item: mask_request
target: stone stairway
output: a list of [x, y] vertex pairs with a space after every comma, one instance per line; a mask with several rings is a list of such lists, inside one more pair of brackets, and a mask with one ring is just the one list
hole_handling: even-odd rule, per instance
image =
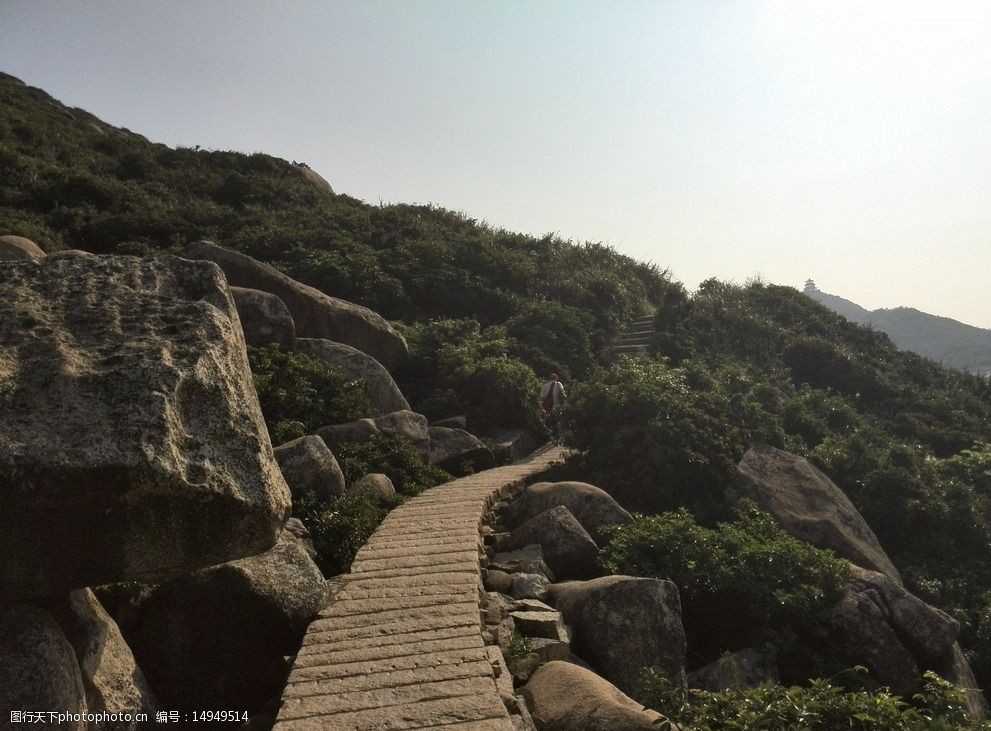
[[433, 728], [513, 731], [514, 725], [497, 687], [498, 669], [483, 642], [480, 603], [484, 547], [480, 531], [484, 514], [494, 502], [516, 490], [525, 480], [564, 460], [565, 449], [549, 445], [518, 464], [491, 469], [432, 488], [392, 511], [358, 553], [349, 573], [334, 580], [331, 601], [309, 627], [287, 683], [275, 728], [281, 731], [308, 729], [406, 729]]
[[646, 350], [652, 342], [655, 333], [654, 328], [654, 315], [646, 315], [632, 321], [613, 347], [613, 354], [634, 354]]

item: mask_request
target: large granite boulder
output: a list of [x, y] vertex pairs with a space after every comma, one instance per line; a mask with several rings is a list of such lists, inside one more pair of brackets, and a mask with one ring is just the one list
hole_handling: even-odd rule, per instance
[[301, 178], [307, 181], [320, 190], [327, 193], [333, 194], [334, 192], [330, 183], [324, 178], [312, 169], [305, 165], [301, 164], [293, 164], [293, 168]]
[[781, 681], [776, 660], [769, 654], [753, 648], [746, 648], [742, 650], [724, 655], [717, 660], [689, 674], [687, 680], [689, 687], [715, 692], [730, 690], [745, 690], [764, 684], [777, 684]]
[[267, 550], [274, 542], [290, 508], [290, 496], [274, 457], [253, 385], [238, 317], [223, 274], [214, 264], [167, 257], [155, 260], [92, 256], [10, 263], [0, 268], [0, 498], [0, 595], [9, 601], [126, 580], [156, 583], [200, 567]]
[[[90, 589], [79, 589], [51, 604], [50, 608], [59, 625], [75, 651], [85, 691], [87, 710], [92, 711], [139, 711], [154, 717], [157, 706], [156, 698], [115, 622], [104, 609]], [[113, 727], [120, 730], [139, 728], [136, 722], [122, 723]]]
[[296, 342], [294, 321], [286, 305], [275, 295], [260, 290], [238, 287], [230, 287], [235, 302], [247, 345], [263, 346], [273, 343], [278, 344], [283, 351], [294, 351]]
[[[0, 604], [0, 707], [5, 725], [12, 720], [9, 714], [13, 711], [51, 711], [75, 714], [87, 711], [85, 693], [78, 663], [72, 646], [51, 614], [41, 608], [26, 604]], [[87, 728], [86, 722], [51, 723], [46, 716], [43, 724], [38, 724], [38, 728], [55, 728], [81, 731]]]
[[596, 562], [599, 551], [598, 546], [566, 507], [559, 505], [532, 518], [499, 540], [496, 547], [500, 551], [509, 551], [538, 543], [542, 548], [545, 561], [557, 578], [562, 580], [590, 578], [598, 574]]
[[453, 474], [464, 474], [464, 465], [469, 465], [471, 471], [476, 472], [495, 467], [495, 460], [492, 452], [486, 444], [470, 433], [461, 429], [431, 426], [429, 430], [430, 442], [430, 462]]
[[371, 473], [363, 476], [354, 482], [349, 488], [349, 492], [360, 495], [365, 495], [376, 501], [388, 500], [394, 498], [397, 493], [394, 485], [391, 479], [386, 475], [382, 473]]
[[963, 692], [969, 717], [974, 721], [982, 721], [987, 719], [991, 713], [991, 709], [975, 677], [968, 661], [958, 643], [954, 643], [953, 647], [941, 658], [934, 665], [934, 670], [942, 677], [955, 685]]
[[754, 445], [744, 456], [737, 468], [737, 478], [734, 490], [735, 497], [751, 499], [763, 510], [771, 514], [789, 534], [822, 548], [827, 548], [856, 564], [884, 574], [902, 584], [900, 575], [880, 545], [875, 535], [846, 495], [823, 473], [803, 458], [766, 445]]
[[4, 235], [0, 237], [0, 262], [5, 261], [21, 261], [39, 259], [45, 257], [46, 253], [36, 244], [28, 238], [14, 235]]
[[409, 410], [410, 406], [386, 368], [372, 357], [349, 345], [324, 339], [308, 338], [299, 338], [296, 343], [297, 350], [323, 362], [332, 368], [341, 371], [350, 379], [363, 382], [367, 394], [378, 415], [400, 411]]
[[604, 537], [600, 530], [604, 526], [632, 523], [632, 516], [624, 509], [605, 491], [593, 485], [582, 482], [567, 481], [563, 482], [541, 482], [530, 485], [509, 505], [503, 519], [507, 527], [513, 527], [551, 508], [561, 505], [565, 506], [598, 544], [602, 545]]
[[430, 449], [430, 440], [428, 422], [423, 415], [408, 410], [395, 412], [373, 419], [368, 418], [342, 424], [325, 426], [317, 430], [318, 434], [333, 451], [349, 444], [365, 441], [377, 436], [404, 438], [410, 442], [419, 455], [425, 459], [429, 459]]
[[480, 436], [482, 440], [492, 451], [497, 464], [504, 464], [518, 461], [525, 458], [540, 446], [541, 442], [531, 431], [524, 430], [499, 429]]
[[262, 290], [276, 295], [285, 303], [292, 315], [297, 335], [302, 337], [323, 338], [350, 345], [373, 357], [391, 371], [408, 355], [408, 347], [404, 338], [389, 325], [381, 316], [369, 309], [353, 303], [326, 295], [318, 290], [296, 281], [268, 265], [208, 241], [201, 241], [190, 246], [185, 254], [192, 259], [207, 259], [220, 265], [231, 285]]
[[885, 575], [874, 571], [870, 571], [854, 565], [851, 569], [851, 590], [870, 598], [880, 605], [882, 612], [902, 643], [923, 666], [949, 653], [955, 642], [960, 630], [959, 622], [940, 609], [930, 606]]
[[325, 501], [343, 494], [345, 490], [345, 476], [334, 455], [321, 438], [315, 435], [307, 435], [274, 448], [274, 455], [295, 500], [307, 494], [313, 494]]
[[836, 631], [832, 644], [854, 662], [866, 666], [878, 682], [891, 688], [896, 694], [909, 696], [920, 688], [922, 679], [919, 668], [913, 656], [901, 643], [887, 620], [883, 607], [876, 597], [850, 589], [833, 610], [833, 621]]
[[666, 719], [660, 714], [644, 707], [604, 679], [593, 672], [570, 662], [551, 661], [538, 668], [521, 691], [537, 727], [542, 731], [655, 731], [666, 728], [677, 731], [677, 725], [665, 725]]
[[185, 709], [240, 709], [252, 712], [282, 688], [289, 670], [289, 660], [297, 651], [308, 623], [327, 603], [327, 584], [300, 539], [286, 530], [275, 547], [263, 554], [204, 569], [161, 586], [147, 601], [132, 649], [165, 707]]
[[551, 586], [546, 600], [561, 612], [565, 622], [574, 628], [572, 648], [579, 656], [595, 665], [613, 683], [633, 698], [642, 698], [641, 675], [644, 668], [655, 667], [677, 687], [685, 687], [686, 679], [684, 667], [687, 645], [681, 615], [680, 597], [677, 587], [668, 580], [622, 576], [609, 576], [582, 582], [567, 582]]

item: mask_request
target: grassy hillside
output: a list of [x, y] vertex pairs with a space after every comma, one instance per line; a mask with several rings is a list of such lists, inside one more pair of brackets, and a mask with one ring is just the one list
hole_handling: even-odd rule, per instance
[[[399, 323], [411, 345], [411, 357], [396, 376], [414, 407], [432, 418], [467, 412], [472, 428], [542, 426], [534, 391], [538, 375], [551, 368], [564, 374], [572, 395], [566, 416], [573, 444], [587, 451], [582, 474], [646, 511], [687, 507], [700, 524], [712, 525], [728, 516], [724, 495], [736, 462], [755, 439], [806, 455], [836, 481], [862, 511], [914, 592], [962, 620], [963, 643], [985, 688], [991, 681], [991, 390], [986, 380], [949, 370], [895, 347], [885, 335], [849, 322], [795, 290], [756, 282], [741, 287], [710, 280], [691, 295], [659, 269], [618, 254], [608, 247], [514, 234], [432, 205], [373, 206], [313, 184], [291, 163], [265, 155], [169, 148], [60, 104], [38, 90], [0, 74], [0, 232], [28, 236], [44, 248], [136, 253], [178, 252], [200, 237], [249, 253], [328, 293], [367, 305]], [[631, 316], [656, 310], [657, 341], [650, 356], [611, 362], [606, 346]], [[326, 527], [327, 536], [351, 529], [350, 525]]]

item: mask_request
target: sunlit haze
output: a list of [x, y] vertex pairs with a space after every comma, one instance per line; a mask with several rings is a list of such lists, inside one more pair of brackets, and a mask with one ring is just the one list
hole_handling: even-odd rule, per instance
[[0, 69], [113, 123], [167, 144], [266, 153], [308, 163], [339, 191], [368, 201], [432, 203], [511, 230], [604, 242], [633, 257], [654, 262], [692, 289], [709, 276], [742, 282], [753, 276], [799, 288], [811, 276], [821, 289], [871, 308], [909, 306], [984, 327], [991, 326], [991, 3], [940, 1], [721, 2], [435, 1], [94, 1], [4, 0], [0, 6]]

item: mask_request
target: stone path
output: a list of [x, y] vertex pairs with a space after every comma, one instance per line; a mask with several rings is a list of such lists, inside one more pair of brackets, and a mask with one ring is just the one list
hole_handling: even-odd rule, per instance
[[382, 729], [444, 728], [512, 731], [514, 727], [496, 686], [496, 674], [481, 636], [480, 600], [483, 545], [479, 528], [489, 506], [531, 476], [564, 459], [564, 449], [548, 446], [521, 463], [489, 470], [430, 489], [391, 512], [357, 555], [349, 574], [335, 580], [330, 603], [308, 629], [285, 690], [275, 729]]
[[655, 336], [654, 321], [654, 314], [637, 318], [631, 322], [612, 348], [614, 354], [625, 354], [632, 355], [644, 351], [649, 348]]

